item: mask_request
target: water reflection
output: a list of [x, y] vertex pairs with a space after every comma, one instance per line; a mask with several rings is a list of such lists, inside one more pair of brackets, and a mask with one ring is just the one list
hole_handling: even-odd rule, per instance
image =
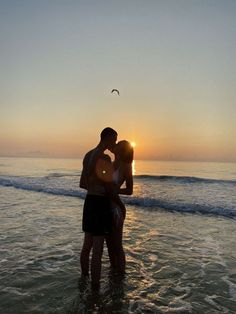
[[133, 160], [132, 165], [132, 172], [134, 176], [136, 173], [136, 166], [135, 168], [136, 164], [135, 160]]

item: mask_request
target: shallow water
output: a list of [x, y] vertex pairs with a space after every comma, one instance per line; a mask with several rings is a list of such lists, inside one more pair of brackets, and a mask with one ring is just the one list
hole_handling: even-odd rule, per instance
[[83, 201], [77, 198], [21, 190], [10, 187], [0, 187], [1, 202], [0, 219], [0, 261], [1, 265], [0, 280], [0, 313], [161, 313], [236, 313], [236, 246], [234, 237], [236, 229], [235, 220], [217, 216], [205, 216], [197, 214], [170, 212], [157, 208], [151, 211], [141, 207], [129, 206], [124, 233], [124, 244], [127, 256], [127, 273], [124, 279], [110, 275], [108, 258], [106, 248], [104, 252], [100, 294], [92, 294], [89, 282], [83, 282], [80, 277], [79, 254], [82, 244], [81, 222]]
[[[133, 205], [150, 210], [154, 210], [159, 207], [169, 211], [187, 212], [220, 215], [227, 217], [236, 218], [236, 163], [206, 163], [174, 162], [146, 161], [136, 161], [133, 163], [134, 177], [134, 191], [133, 196], [123, 197], [124, 202], [128, 205]], [[0, 158], [0, 186], [10, 186], [18, 189], [34, 191], [64, 196], [71, 196], [84, 198], [86, 192], [79, 188], [79, 183], [81, 171], [82, 161], [76, 159], [4, 158]]]

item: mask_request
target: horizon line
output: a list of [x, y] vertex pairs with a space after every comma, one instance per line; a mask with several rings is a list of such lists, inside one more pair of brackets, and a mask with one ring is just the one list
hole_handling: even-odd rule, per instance
[[[236, 160], [223, 160], [203, 159], [180, 159], [160, 158], [156, 157], [158, 158], [134, 158], [134, 161], [157, 161], [176, 162], [203, 162], [222, 163], [236, 163]], [[0, 158], [32, 158], [37, 159], [35, 158], [48, 159], [78, 159], [82, 160], [84, 158], [79, 156], [75, 157], [70, 156], [65, 157], [59, 156], [29, 156], [9, 155], [0, 155]]]

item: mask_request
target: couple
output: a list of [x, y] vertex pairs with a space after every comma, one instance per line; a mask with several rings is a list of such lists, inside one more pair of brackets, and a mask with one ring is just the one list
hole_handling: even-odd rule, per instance
[[[123, 225], [126, 213], [126, 209], [118, 194], [131, 195], [133, 191], [132, 162], [133, 160], [133, 149], [129, 142], [123, 140], [116, 144], [117, 138], [117, 132], [111, 128], [107, 127], [101, 132], [99, 144], [85, 155], [83, 162], [83, 168], [80, 181], [80, 187], [87, 190], [86, 198], [84, 203], [83, 216], [83, 221], [84, 241], [81, 253], [80, 259], [82, 275], [89, 276], [89, 255], [92, 250], [91, 269], [91, 276], [92, 288], [98, 289], [100, 285], [101, 267], [101, 263], [104, 241], [105, 239], [108, 249], [109, 257], [112, 269], [119, 273], [125, 273], [125, 254], [123, 248], [122, 241]], [[110, 156], [104, 153], [108, 148], [114, 155], [114, 161], [112, 162]], [[121, 188], [124, 182], [126, 187]]]

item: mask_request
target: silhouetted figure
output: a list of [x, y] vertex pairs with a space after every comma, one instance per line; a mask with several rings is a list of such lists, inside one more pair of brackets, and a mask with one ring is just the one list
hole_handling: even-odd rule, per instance
[[[133, 148], [128, 141], [123, 140], [117, 143], [112, 150], [115, 156], [115, 159], [113, 163], [113, 182], [116, 187], [117, 193], [125, 195], [131, 195], [133, 192], [133, 177], [132, 172], [133, 152]], [[126, 213], [116, 203], [112, 202], [112, 219], [113, 217], [112, 232], [106, 236], [106, 241], [111, 265], [114, 271], [119, 274], [124, 274], [125, 272], [126, 261], [125, 254], [122, 241], [123, 235], [123, 227]]]
[[83, 225], [82, 227], [85, 234], [83, 246], [80, 257], [82, 274], [86, 276], [89, 274], [89, 255], [92, 247], [91, 274], [92, 288], [99, 288], [101, 272], [101, 259], [103, 251], [104, 238], [112, 232], [112, 216], [111, 199], [125, 212], [125, 208], [118, 195], [113, 189], [112, 174], [112, 165], [110, 157], [103, 152], [107, 149], [112, 149], [116, 142], [117, 138], [117, 132], [111, 128], [105, 128], [101, 133], [101, 138], [97, 147], [88, 152], [83, 159], [83, 168], [80, 181], [80, 187], [88, 190], [84, 204], [83, 215]]

